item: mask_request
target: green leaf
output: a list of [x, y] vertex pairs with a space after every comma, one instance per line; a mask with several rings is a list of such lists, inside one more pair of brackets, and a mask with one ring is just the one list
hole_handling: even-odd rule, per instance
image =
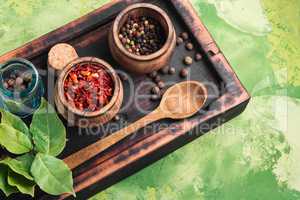
[[0, 144], [6, 148], [9, 152], [16, 154], [21, 154], [26, 153], [32, 150], [33, 147], [31, 141], [28, 136], [19, 131], [12, 127], [6, 124], [0, 124]]
[[11, 126], [17, 130], [25, 134], [31, 138], [31, 136], [29, 130], [27, 126], [23, 121], [22, 119], [17, 116], [12, 114], [9, 112], [2, 109], [0, 109], [1, 115], [1, 122], [7, 124]]
[[34, 179], [39, 187], [44, 191], [52, 195], [59, 195], [65, 193], [69, 193], [75, 195], [73, 188], [73, 184], [72, 173], [70, 169], [68, 167], [63, 161], [56, 158], [52, 156], [39, 153], [38, 153], [35, 158], [32, 165], [31, 170], [31, 174], [33, 175]]
[[7, 181], [9, 185], [17, 188], [20, 192], [24, 194], [28, 194], [34, 197], [34, 190], [36, 183], [32, 181], [27, 179], [23, 176], [14, 172], [11, 170], [8, 171], [8, 176]]
[[66, 130], [63, 124], [57, 115], [53, 107], [47, 103], [46, 99], [42, 99], [42, 103], [38, 110], [34, 113], [31, 125], [30, 130], [33, 136], [34, 143], [37, 151], [41, 153], [50, 154], [48, 155], [56, 156], [60, 154], [63, 150], [65, 146], [66, 142]]
[[30, 169], [34, 158], [31, 154], [26, 154], [21, 156], [20, 156], [14, 159], [10, 158], [7, 158], [1, 161], [0, 162], [6, 165], [13, 171], [18, 174], [22, 175], [23, 176], [27, 179], [32, 180], [34, 180], [30, 173]]
[[17, 188], [9, 185], [7, 181], [8, 173], [8, 167], [4, 165], [0, 165], [0, 188], [6, 196], [8, 196], [14, 193], [17, 193], [18, 192]]

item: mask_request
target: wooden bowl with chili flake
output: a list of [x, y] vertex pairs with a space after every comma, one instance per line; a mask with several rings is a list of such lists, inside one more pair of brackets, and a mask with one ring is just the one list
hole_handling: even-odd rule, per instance
[[[58, 111], [71, 125], [75, 125], [79, 127], [92, 127], [101, 125], [111, 120], [119, 112], [123, 99], [123, 87], [120, 79], [114, 69], [106, 62], [100, 59], [93, 57], [81, 57], [81, 58], [74, 56], [63, 58], [64, 57], [53, 52], [63, 47], [66, 52], [73, 49], [66, 44], [58, 44], [52, 48], [52, 49], [49, 53], [48, 63], [53, 67], [57, 69], [61, 69], [57, 82], [55, 92], [55, 101]], [[64, 63], [68, 63], [63, 69], [57, 65], [57, 61], [62, 59]], [[69, 62], [64, 59], [72, 58], [74, 61]], [[52, 66], [56, 63], [56, 67]]]
[[144, 3], [137, 3], [128, 7], [119, 14], [112, 25], [112, 30], [109, 35], [109, 44], [110, 50], [115, 60], [123, 67], [129, 71], [139, 74], [146, 74], [160, 69], [168, 64], [176, 45], [176, 35], [174, 27], [166, 12], [160, 8], [152, 4]]

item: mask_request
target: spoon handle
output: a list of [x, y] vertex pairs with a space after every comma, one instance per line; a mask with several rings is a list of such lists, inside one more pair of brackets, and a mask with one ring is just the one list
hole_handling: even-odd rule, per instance
[[101, 139], [95, 143], [90, 145], [71, 155], [64, 159], [64, 162], [68, 165], [70, 169], [73, 169], [77, 167], [110, 147], [127, 137], [141, 128], [146, 126], [147, 125], [160, 119], [162, 119], [166, 117], [160, 109], [159, 109], [154, 110], [154, 111], [142, 118], [128, 126], [110, 135], [103, 139]]

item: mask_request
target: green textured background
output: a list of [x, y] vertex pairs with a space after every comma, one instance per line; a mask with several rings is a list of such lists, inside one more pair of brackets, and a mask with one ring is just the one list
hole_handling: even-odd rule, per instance
[[[253, 97], [247, 109], [243, 114], [221, 127], [193, 142], [147, 168], [108, 189], [92, 198], [93, 200], [120, 199], [145, 199], [149, 200], [162, 199], [200, 199], [210, 200], [215, 199], [230, 200], [234, 199], [245, 200], [292, 200], [300, 199], [300, 138], [299, 134], [300, 106], [300, 0], [191, 0], [198, 13], [231, 63], [240, 78]], [[0, 55], [89, 12], [109, 1], [97, 0], [0, 0]]]

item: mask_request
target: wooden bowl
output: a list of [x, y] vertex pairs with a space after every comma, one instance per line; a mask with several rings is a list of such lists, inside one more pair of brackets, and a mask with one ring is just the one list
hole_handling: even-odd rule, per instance
[[[121, 81], [119, 77], [113, 68], [106, 62], [98, 58], [92, 57], [86, 57], [76, 58], [72, 57], [73, 61], [70, 62], [60, 71], [55, 90], [55, 101], [58, 112], [72, 125], [84, 128], [89, 127], [99, 126], [109, 121], [119, 112], [123, 99], [123, 87]], [[92, 63], [101, 67], [111, 76], [113, 82], [114, 88], [113, 95], [109, 103], [99, 110], [91, 112], [83, 111], [80, 110], [70, 104], [65, 97], [64, 92], [64, 83], [70, 71], [74, 69], [79, 63]], [[63, 60], [64, 63], [68, 63], [62, 55], [54, 56], [56, 58], [51, 57], [50, 54], [53, 54], [53, 51], [50, 51], [48, 56], [53, 60], [48, 60], [48, 63], [53, 67], [54, 60], [59, 60]], [[66, 47], [65, 51], [71, 50], [71, 46], [64, 46], [60, 44], [55, 47], [51, 50], [54, 50], [61, 47], [65, 48]]]
[[[115, 20], [112, 26], [109, 36], [109, 45], [112, 55], [117, 62], [124, 68], [131, 72], [139, 74], [143, 74], [158, 70], [162, 68], [168, 64], [173, 52], [176, 45], [176, 35], [174, 27], [170, 19], [165, 11], [158, 7], [152, 4], [142, 3], [138, 3], [132, 5], [128, 7], [119, 14]], [[122, 44], [119, 38], [119, 34], [120, 30], [128, 18], [130, 16], [148, 16], [155, 19], [162, 27], [166, 35], [166, 41], [162, 48], [156, 52], [152, 54], [148, 55], [141, 55], [141, 56], [128, 52]]]

